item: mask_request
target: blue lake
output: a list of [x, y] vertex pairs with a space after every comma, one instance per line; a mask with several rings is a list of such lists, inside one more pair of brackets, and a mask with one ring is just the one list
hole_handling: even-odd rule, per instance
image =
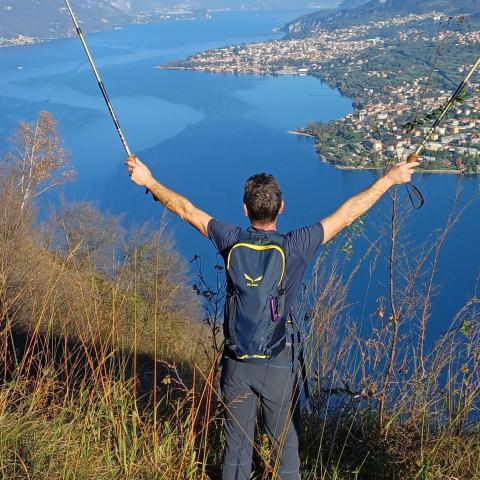
[[[216, 46], [278, 38], [280, 34], [272, 32], [273, 27], [282, 25], [302, 12], [216, 13], [214, 19], [135, 26], [89, 36], [89, 42], [132, 149], [148, 164], [163, 183], [187, 196], [201, 208], [224, 220], [245, 225], [241, 207], [243, 183], [251, 174], [261, 171], [273, 173], [281, 183], [287, 206], [279, 227], [286, 230], [318, 221], [376, 178], [373, 172], [341, 171], [319, 161], [311, 140], [286, 134], [289, 129], [305, 125], [308, 121], [340, 118], [352, 110], [351, 101], [311, 77], [269, 77], [216, 75], [192, 72], [155, 70], [156, 65]], [[58, 120], [61, 133], [78, 176], [62, 192], [68, 199], [93, 201], [103, 209], [125, 214], [126, 224], [159, 221], [162, 212], [158, 205], [130, 183], [123, 166], [124, 154], [77, 38], [37, 45], [0, 49], [0, 148], [4, 148], [18, 120], [33, 120], [40, 110], [50, 110]], [[480, 252], [475, 242], [480, 236], [480, 204], [476, 201], [463, 216], [447, 241], [440, 260], [439, 282], [442, 286], [435, 303], [431, 332], [439, 332], [448, 325], [453, 315], [474, 292], [476, 279], [480, 271]], [[461, 204], [476, 196], [479, 186], [478, 179], [443, 175], [422, 175], [416, 179], [426, 197], [426, 207], [408, 217], [405, 230], [413, 245], [425, 241], [444, 223], [457, 186], [462, 187]], [[352, 313], [359, 320], [374, 312], [378, 296], [387, 296], [385, 276], [368, 283], [368, 265], [364, 265], [351, 291]], [[199, 253], [208, 267], [216, 259], [208, 241], [170, 216], [171, 231], [181, 252], [188, 259]], [[374, 208], [367, 221], [367, 235], [374, 239], [377, 226], [387, 225], [386, 202]], [[346, 266], [347, 271], [365, 251], [366, 242], [355, 241], [353, 259]], [[402, 188], [400, 195], [406, 204], [407, 198]]]

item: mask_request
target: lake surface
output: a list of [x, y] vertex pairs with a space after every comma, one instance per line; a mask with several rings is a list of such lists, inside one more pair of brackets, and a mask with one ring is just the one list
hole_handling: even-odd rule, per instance
[[[201, 208], [226, 221], [246, 225], [241, 206], [243, 183], [249, 175], [262, 171], [273, 173], [278, 179], [284, 192], [287, 208], [279, 223], [282, 231], [321, 220], [350, 196], [369, 185], [377, 176], [372, 172], [341, 171], [319, 161], [311, 140], [286, 134], [289, 129], [305, 125], [309, 121], [338, 119], [352, 110], [351, 101], [313, 78], [305, 77], [270, 77], [214, 75], [205, 73], [155, 70], [156, 65], [205, 49], [223, 45], [279, 38], [272, 30], [303, 12], [219, 13], [211, 20], [186, 21], [128, 27], [123, 30], [90, 35], [88, 40], [131, 147], [152, 169], [161, 182], [187, 196]], [[125, 214], [125, 222], [138, 224], [148, 220], [158, 221], [162, 212], [158, 205], [130, 183], [123, 166], [124, 153], [77, 38], [37, 45], [0, 49], [0, 148], [4, 149], [6, 140], [19, 120], [33, 120], [41, 110], [49, 110], [57, 118], [62, 136], [78, 176], [62, 193], [69, 199], [93, 201], [103, 209]], [[476, 243], [480, 235], [480, 204], [476, 201], [463, 216], [447, 241], [440, 259], [439, 281], [442, 285], [434, 307], [432, 333], [445, 329], [453, 315], [475, 291], [475, 283], [480, 270], [480, 250]], [[413, 245], [426, 241], [444, 223], [457, 187], [462, 188], [461, 204], [475, 196], [479, 187], [478, 179], [443, 175], [422, 175], [416, 180], [426, 195], [426, 207], [408, 217], [405, 231]], [[366, 264], [360, 271], [351, 291], [352, 313], [362, 322], [375, 310], [377, 298], [387, 295], [384, 277], [369, 283]], [[171, 216], [170, 227], [179, 249], [187, 259], [199, 253], [208, 267], [215, 262], [215, 255], [208, 241]], [[387, 212], [385, 203], [376, 207], [367, 219], [367, 235], [374, 239], [377, 226], [386, 225]], [[347, 271], [365, 251], [365, 241], [355, 241], [353, 259], [345, 265]], [[407, 203], [406, 193], [401, 188], [400, 196]]]

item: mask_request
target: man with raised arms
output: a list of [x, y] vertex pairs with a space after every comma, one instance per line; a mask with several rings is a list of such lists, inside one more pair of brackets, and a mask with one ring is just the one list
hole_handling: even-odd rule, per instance
[[[260, 401], [266, 430], [272, 446], [274, 470], [280, 480], [300, 480], [300, 469], [298, 449], [299, 429], [298, 400], [298, 365], [295, 342], [293, 310], [296, 296], [306, 269], [321, 245], [326, 243], [364, 214], [392, 187], [410, 182], [417, 163], [401, 163], [392, 168], [368, 188], [347, 200], [338, 210], [317, 223], [283, 234], [277, 233], [277, 219], [284, 209], [282, 193], [276, 181], [270, 174], [256, 174], [246, 181], [244, 195], [244, 212], [251, 224], [247, 230], [220, 221], [194, 206], [188, 199], [170, 190], [155, 179], [148, 168], [136, 156], [130, 156], [127, 161], [129, 175], [134, 183], [149, 190], [162, 205], [195, 228], [212, 242], [225, 261], [227, 278], [227, 296], [224, 327], [225, 347], [222, 364], [221, 388], [226, 411], [224, 425], [225, 447], [222, 480], [249, 480], [251, 475], [257, 407]], [[258, 328], [265, 321], [265, 327]]]

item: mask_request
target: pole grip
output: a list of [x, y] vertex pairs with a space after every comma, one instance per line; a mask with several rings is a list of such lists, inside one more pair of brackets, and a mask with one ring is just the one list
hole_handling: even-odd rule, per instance
[[410, 154], [407, 160], [407, 163], [417, 163], [419, 159], [419, 156], [417, 154], [413, 153], [411, 154]]

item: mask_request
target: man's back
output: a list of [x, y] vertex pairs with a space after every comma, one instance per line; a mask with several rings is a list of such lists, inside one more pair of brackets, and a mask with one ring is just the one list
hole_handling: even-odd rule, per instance
[[[297, 294], [307, 267], [323, 242], [324, 236], [323, 228], [321, 222], [311, 226], [293, 230], [284, 235], [283, 247], [286, 255], [286, 271], [285, 275], [286, 301], [285, 311], [288, 312], [294, 307]], [[242, 228], [213, 219], [208, 226], [208, 233], [209, 237], [224, 260], [227, 264], [229, 251], [239, 240], [241, 236]], [[259, 232], [272, 237], [279, 234], [274, 231], [267, 231], [250, 227], [248, 231], [255, 232]]]

